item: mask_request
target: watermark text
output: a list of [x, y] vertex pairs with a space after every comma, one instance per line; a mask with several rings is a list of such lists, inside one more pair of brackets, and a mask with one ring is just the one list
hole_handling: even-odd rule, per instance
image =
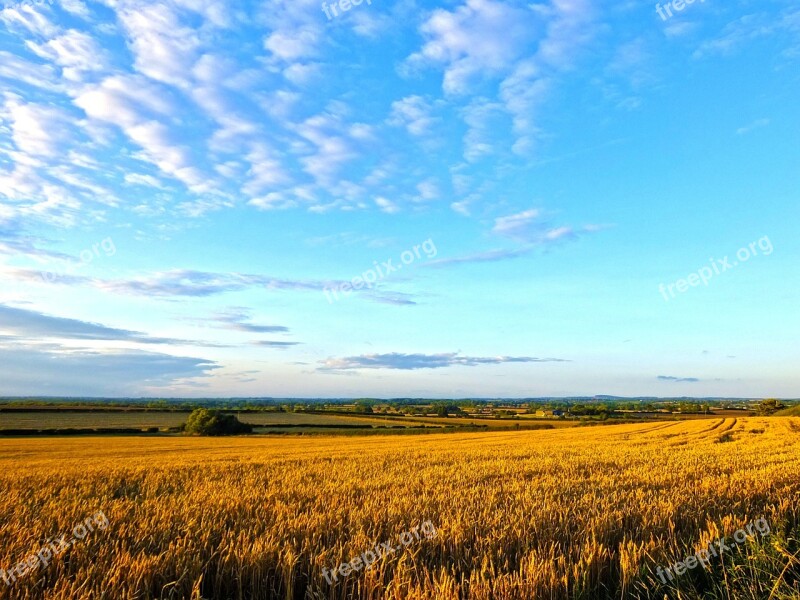
[[763, 537], [771, 532], [768, 522], [763, 517], [749, 524], [745, 528], [737, 530], [733, 535], [733, 541], [728, 544], [728, 538], [723, 537], [709, 543], [707, 548], [700, 549], [694, 554], [663, 569], [658, 566], [656, 573], [663, 583], [667, 583], [666, 577], [673, 582], [675, 577], [682, 575], [690, 569], [695, 569], [698, 565], [709, 566], [712, 557], [717, 557], [745, 543], [748, 538], [755, 538], [755, 530]]
[[368, 550], [348, 562], [340, 564], [336, 569], [330, 570], [323, 568], [322, 572], [329, 585], [338, 580], [338, 576], [346, 577], [354, 571], [359, 571], [363, 568], [367, 569], [381, 558], [411, 544], [415, 541], [419, 541], [423, 538], [430, 539], [436, 537], [438, 532], [431, 521], [426, 521], [420, 525], [416, 526], [409, 531], [403, 532], [399, 537], [400, 545], [394, 545], [390, 542], [384, 542], [375, 545], [373, 549]]
[[101, 530], [105, 530], [109, 523], [107, 518], [103, 512], [99, 511], [74, 527], [72, 531], [73, 538], [67, 542], [65, 534], [54, 540], [50, 541], [37, 552], [28, 556], [25, 560], [6, 570], [0, 568], [0, 579], [10, 586], [20, 578], [40, 568], [46, 568], [54, 558], [60, 556], [79, 540], [83, 540], [96, 527]]
[[432, 238], [414, 246], [412, 250], [407, 250], [400, 254], [400, 263], [394, 263], [394, 259], [389, 259], [383, 262], [373, 261], [373, 268], [368, 269], [359, 276], [355, 277], [350, 281], [338, 284], [332, 288], [326, 286], [323, 291], [329, 304], [339, 299], [339, 292], [344, 297], [348, 297], [352, 292], [364, 289], [372, 289], [378, 283], [393, 273], [400, 271], [403, 267], [411, 264], [422, 257], [422, 253], [429, 259], [436, 257], [438, 252]]
[[764, 257], [772, 254], [774, 250], [772, 243], [768, 236], [766, 236], [741, 248], [735, 254], [736, 261], [727, 255], [722, 259], [709, 258], [710, 266], [705, 266], [692, 273], [685, 278], [669, 284], [660, 284], [658, 288], [666, 303], [677, 296], [675, 292], [682, 293], [688, 291], [690, 287], [707, 286], [712, 278], [735, 268], [745, 262], [758, 255], [760, 250]]

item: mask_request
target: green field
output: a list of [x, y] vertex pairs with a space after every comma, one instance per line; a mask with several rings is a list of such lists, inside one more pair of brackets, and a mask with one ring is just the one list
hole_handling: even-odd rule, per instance
[[59, 428], [118, 428], [175, 427], [181, 425], [186, 419], [189, 413], [175, 412], [84, 412], [64, 410], [62, 411], [0, 412], [0, 429], [29, 429], [33, 430]]
[[[66, 410], [54, 411], [0, 412], [0, 429], [26, 429], [34, 430], [57, 429], [134, 428], [164, 428], [177, 427], [186, 421], [190, 412], [130, 411], [110, 411], [94, 412]], [[385, 427], [390, 426], [415, 427], [415, 423], [406, 423], [384, 418], [354, 415], [272, 412], [237, 413], [241, 421], [260, 427], [274, 426], [285, 431], [306, 426], [313, 428], [329, 427], [334, 429], [338, 427], [349, 428], [354, 426], [371, 427]]]
[[[348, 412], [364, 408], [351, 404], [331, 409], [327, 407], [296, 410], [286, 406], [284, 410], [268, 409], [229, 409], [224, 411], [236, 415], [240, 421], [254, 426], [255, 434], [319, 434], [422, 433], [433, 431], [558, 429], [578, 426], [660, 420], [707, 419], [747, 416], [751, 411], [718, 408], [703, 415], [676, 412], [618, 411], [611, 414], [566, 417], [540, 417], [519, 407], [508, 406], [486, 415], [486, 411], [434, 416], [434, 405], [422, 403], [415, 406], [421, 414], [405, 414], [386, 405], [377, 406], [374, 413]], [[0, 435], [27, 435], [62, 434], [66, 435], [103, 434], [176, 434], [180, 426], [187, 421], [191, 411], [190, 407], [145, 407], [132, 405], [116, 406], [100, 405], [0, 406]], [[800, 416], [800, 405], [781, 412], [784, 416]]]

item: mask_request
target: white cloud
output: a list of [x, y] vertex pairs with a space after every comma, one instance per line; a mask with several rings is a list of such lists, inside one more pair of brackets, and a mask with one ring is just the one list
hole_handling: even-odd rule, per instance
[[698, 29], [698, 24], [685, 21], [680, 21], [672, 20], [665, 26], [664, 31], [667, 38], [679, 38], [690, 34]]
[[89, 88], [76, 98], [75, 104], [84, 110], [89, 117], [119, 126], [129, 139], [143, 150], [137, 157], [156, 165], [165, 174], [183, 183], [194, 193], [205, 193], [215, 190], [214, 180], [206, 176], [194, 163], [190, 149], [178, 143], [179, 138], [162, 120], [176, 109], [166, 98], [162, 90], [138, 76], [116, 76], [104, 80], [100, 85]]
[[147, 115], [173, 115], [177, 110], [177, 105], [163, 88], [138, 75], [116, 75], [105, 79], [98, 85], [87, 87], [75, 100], [75, 104], [81, 108], [92, 118], [114, 124], [123, 128], [132, 126], [145, 120]]
[[248, 196], [261, 196], [291, 181], [282, 164], [276, 151], [265, 143], [261, 142], [253, 145], [252, 150], [244, 157], [251, 165], [246, 175], [247, 179], [242, 189]]
[[51, 61], [63, 68], [63, 76], [70, 81], [82, 81], [86, 72], [103, 71], [106, 67], [107, 59], [106, 54], [93, 38], [85, 33], [71, 29], [41, 45], [27, 40], [27, 45], [37, 56]]
[[375, 200], [375, 204], [379, 207], [382, 212], [389, 214], [393, 214], [397, 213], [401, 210], [398, 205], [392, 201], [384, 197], [377, 197]]
[[313, 176], [319, 185], [328, 186], [335, 184], [338, 173], [345, 164], [357, 158], [358, 154], [353, 147], [350, 141], [346, 125], [340, 118], [329, 113], [323, 113], [309, 118], [296, 126], [296, 130], [299, 135], [313, 144], [317, 148], [314, 153], [301, 159], [307, 173]]
[[118, 199], [112, 190], [77, 173], [71, 166], [62, 164], [57, 166], [50, 166], [49, 173], [52, 177], [60, 182], [68, 185], [79, 194], [87, 197], [97, 202], [110, 206], [118, 206]]
[[[496, 2], [492, 0], [468, 0], [452, 11], [436, 9], [419, 29], [426, 40], [421, 49], [406, 60], [402, 70], [407, 71], [426, 66], [440, 66], [444, 72], [442, 86], [445, 93], [453, 95], [470, 93], [500, 79], [499, 97], [507, 111], [511, 114], [516, 140], [513, 146], [514, 152], [521, 155], [530, 154], [541, 134], [536, 121], [540, 107], [553, 86], [555, 75], [573, 67], [575, 58], [591, 38], [594, 15], [593, 5], [587, 0], [553, 0], [548, 4], [525, 5], [514, 2]], [[466, 156], [473, 160], [493, 152], [492, 144], [480, 141], [479, 127], [466, 137]]]
[[321, 46], [324, 40], [321, 21], [324, 17], [317, 0], [273, 0], [266, 13], [265, 20], [270, 32], [264, 37], [263, 46], [269, 53], [267, 61], [272, 67], [278, 68], [285, 78], [297, 86], [305, 86], [321, 73], [321, 65], [312, 60], [322, 54]]
[[3, 368], [4, 392], [10, 394], [28, 394], [92, 396], [144, 395], [165, 386], [171, 386], [192, 379], [206, 377], [218, 366], [213, 361], [144, 351], [111, 349], [99, 351], [85, 348], [63, 347], [57, 344], [1, 344], [0, 349], [0, 362]]
[[766, 127], [771, 123], [770, 119], [762, 118], [756, 120], [748, 125], [737, 129], [737, 135], [744, 135], [753, 131], [761, 128]]
[[530, 209], [512, 215], [496, 218], [493, 233], [517, 239], [526, 237], [532, 228], [540, 229], [542, 213], [539, 209]]
[[41, 64], [31, 62], [10, 53], [4, 50], [0, 50], [0, 77], [9, 79], [17, 82], [21, 82], [34, 87], [50, 91], [57, 91], [63, 88], [62, 84], [58, 82], [56, 70], [52, 66]]
[[77, 218], [80, 214], [81, 203], [72, 193], [63, 186], [49, 182], [40, 176], [38, 170], [29, 166], [17, 164], [15, 169], [10, 172], [0, 171], [0, 195], [12, 202], [12, 214], [26, 220], [42, 222], [59, 227], [68, 228], [74, 226]]
[[534, 363], [557, 362], [570, 362], [563, 359], [553, 358], [519, 357], [503, 356], [477, 357], [465, 356], [458, 352], [433, 354], [411, 353], [393, 353], [363, 355], [338, 358], [330, 358], [319, 361], [318, 371], [331, 371], [369, 369], [390, 369], [403, 370], [436, 369], [457, 366], [465, 366], [472, 367], [486, 365], [495, 365], [509, 363]]
[[139, 4], [119, 7], [117, 13], [124, 30], [127, 34], [134, 57], [134, 65], [136, 70], [155, 80], [185, 89], [189, 87], [189, 74], [201, 51], [201, 42], [199, 32], [182, 24], [179, 13], [167, 4]]
[[450, 207], [453, 211], [466, 217], [470, 216], [471, 214], [469, 207], [471, 203], [469, 200], [464, 200], [462, 201], [457, 201], [451, 203]]
[[429, 65], [441, 65], [444, 70], [443, 88], [446, 93], [461, 94], [469, 91], [477, 79], [505, 72], [513, 62], [522, 56], [538, 29], [534, 12], [526, 8], [516, 7], [507, 2], [495, 2], [491, 0], [466, 0], [465, 4], [451, 12], [444, 9], [436, 9], [419, 30], [427, 40], [421, 50], [408, 58], [406, 63], [411, 67]]
[[421, 96], [413, 95], [393, 102], [391, 106], [391, 113], [388, 122], [390, 125], [403, 127], [412, 135], [417, 136], [422, 136], [430, 133], [431, 127], [435, 124], [437, 120], [431, 116], [432, 110], [431, 104]]
[[513, 148], [517, 154], [526, 155], [532, 153], [541, 130], [535, 122], [540, 108], [553, 86], [555, 75], [572, 67], [576, 56], [591, 39], [594, 16], [593, 5], [587, 0], [554, 0], [551, 6], [537, 5], [537, 11], [547, 20], [546, 31], [535, 54], [518, 63], [512, 74], [502, 82], [500, 96], [513, 116], [513, 124], [517, 139]]
[[236, 22], [242, 20], [242, 14], [233, 7], [230, 3], [223, 0], [174, 0], [175, 4], [200, 16], [210, 25], [217, 28], [229, 28]]
[[421, 202], [433, 200], [440, 198], [441, 192], [435, 179], [430, 178], [420, 182], [417, 186], [417, 190], [419, 194], [416, 200]]
[[482, 98], [477, 98], [461, 111], [468, 130], [464, 137], [464, 159], [471, 163], [475, 163], [495, 153], [507, 141], [508, 125], [504, 120], [505, 112], [502, 104]]
[[496, 218], [492, 233], [509, 238], [521, 243], [537, 245], [554, 242], [568, 238], [575, 238], [579, 235], [596, 232], [605, 228], [599, 225], [588, 225], [577, 229], [570, 226], [554, 226], [545, 220], [543, 211], [539, 209], [529, 209], [510, 215]]
[[65, 111], [55, 107], [32, 103], [26, 103], [12, 97], [6, 101], [2, 110], [2, 116], [10, 122], [12, 131], [12, 137], [17, 148], [21, 151], [33, 156], [48, 157], [58, 156], [62, 151], [62, 143], [70, 138], [69, 124], [71, 120]]
[[296, 105], [301, 101], [302, 97], [300, 93], [283, 90], [278, 90], [267, 94], [265, 94], [257, 98], [259, 106], [270, 116], [277, 121], [281, 122], [289, 119]]
[[86, 4], [81, 0], [59, 0], [61, 7], [66, 11], [74, 15], [87, 20], [90, 16], [90, 12]]
[[157, 121], [147, 121], [126, 128], [125, 132], [130, 138], [143, 149], [142, 157], [156, 166], [163, 172], [182, 182], [192, 191], [196, 193], [204, 193], [210, 191], [211, 185], [201, 170], [193, 166], [190, 151], [185, 147], [179, 146], [175, 137], [167, 126]]
[[125, 182], [131, 185], [149, 186], [158, 189], [166, 189], [160, 180], [150, 175], [134, 173], [129, 173], [124, 176]]
[[304, 27], [292, 30], [280, 30], [273, 33], [264, 40], [264, 48], [270, 51], [274, 57], [287, 62], [291, 62], [316, 56], [320, 35], [316, 27]]
[[376, 11], [366, 11], [363, 10], [351, 13], [352, 29], [359, 36], [373, 39], [377, 39], [380, 35], [388, 30], [392, 25], [392, 21], [388, 16], [374, 13]]
[[25, 29], [34, 34], [49, 38], [55, 36], [58, 32], [58, 27], [52, 24], [48, 18], [39, 10], [32, 6], [19, 4], [13, 8], [5, 8], [0, 11], [0, 21], [4, 22], [9, 29]]
[[321, 65], [317, 63], [294, 63], [283, 70], [284, 77], [289, 81], [299, 87], [306, 85], [310, 83], [321, 75]]

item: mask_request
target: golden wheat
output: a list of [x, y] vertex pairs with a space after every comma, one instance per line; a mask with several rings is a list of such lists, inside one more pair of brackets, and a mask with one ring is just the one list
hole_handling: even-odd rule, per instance
[[[0, 569], [8, 569], [99, 510], [108, 517], [109, 527], [92, 532], [51, 563], [7, 586], [0, 579], [0, 598], [45, 598], [59, 600], [83, 598], [334, 599], [480, 599], [509, 600], [541, 598], [665, 597], [652, 571], [763, 516], [776, 534], [764, 542], [787, 554], [785, 564], [793, 569], [781, 532], [796, 531], [800, 497], [800, 418], [702, 420], [541, 431], [360, 438], [327, 437], [235, 438], [85, 438], [0, 440]], [[439, 535], [415, 543], [329, 585], [321, 569], [330, 569], [430, 519]], [[792, 582], [771, 578], [786, 599]], [[685, 581], [705, 577], [700, 568]]]

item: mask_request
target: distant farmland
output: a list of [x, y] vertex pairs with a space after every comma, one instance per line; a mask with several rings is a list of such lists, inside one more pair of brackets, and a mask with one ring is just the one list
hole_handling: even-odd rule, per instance
[[[532, 430], [561, 428], [585, 425], [606, 425], [614, 423], [751, 416], [751, 411], [717, 409], [705, 415], [656, 412], [617, 411], [611, 419], [594, 416], [559, 418], [552, 416], [544, 417], [516, 408], [498, 409], [498, 414], [462, 413], [445, 417], [433, 415], [431, 407], [421, 404], [416, 406], [423, 414], [405, 414], [398, 412], [359, 413], [354, 406], [311, 408], [298, 411], [267, 409], [226, 410], [244, 422], [255, 426], [254, 434], [321, 434], [422, 433], [443, 430], [451, 432], [462, 430]], [[66, 405], [16, 407], [0, 406], [0, 435], [75, 434], [126, 434], [175, 435], [192, 410], [187, 408], [139, 407], [131, 404], [122, 406], [88, 405], [78, 407]]]
[[[573, 426], [578, 423], [557, 420], [547, 421], [526, 415], [516, 419], [498, 419], [474, 417], [451, 417], [447, 418], [389, 415], [365, 415], [341, 412], [337, 413], [254, 411], [229, 411], [242, 421], [257, 426], [256, 433], [312, 432], [318, 430], [333, 430], [378, 429], [384, 431], [392, 429], [407, 429], [412, 430], [454, 428], [521, 428], [534, 429]], [[99, 429], [143, 430], [153, 428], [164, 430], [177, 427], [186, 421], [190, 411], [131, 410], [75, 410], [63, 409], [0, 411], [0, 433], [4, 430], [23, 430], [28, 431], [78, 429], [82, 430]]]
[[[33, 432], [38, 430], [89, 429], [107, 428], [119, 429], [176, 428], [186, 421], [190, 411], [141, 411], [127, 410], [83, 411], [62, 409], [58, 410], [0, 412], [0, 430], [29, 430]], [[430, 420], [394, 419], [352, 414], [330, 414], [275, 412], [231, 412], [239, 415], [240, 420], [258, 426], [257, 431], [275, 429], [283, 432], [298, 429], [338, 428], [347, 429], [364, 428], [417, 428], [424, 426], [439, 428], [447, 425], [456, 426], [464, 423], [435, 423]]]

